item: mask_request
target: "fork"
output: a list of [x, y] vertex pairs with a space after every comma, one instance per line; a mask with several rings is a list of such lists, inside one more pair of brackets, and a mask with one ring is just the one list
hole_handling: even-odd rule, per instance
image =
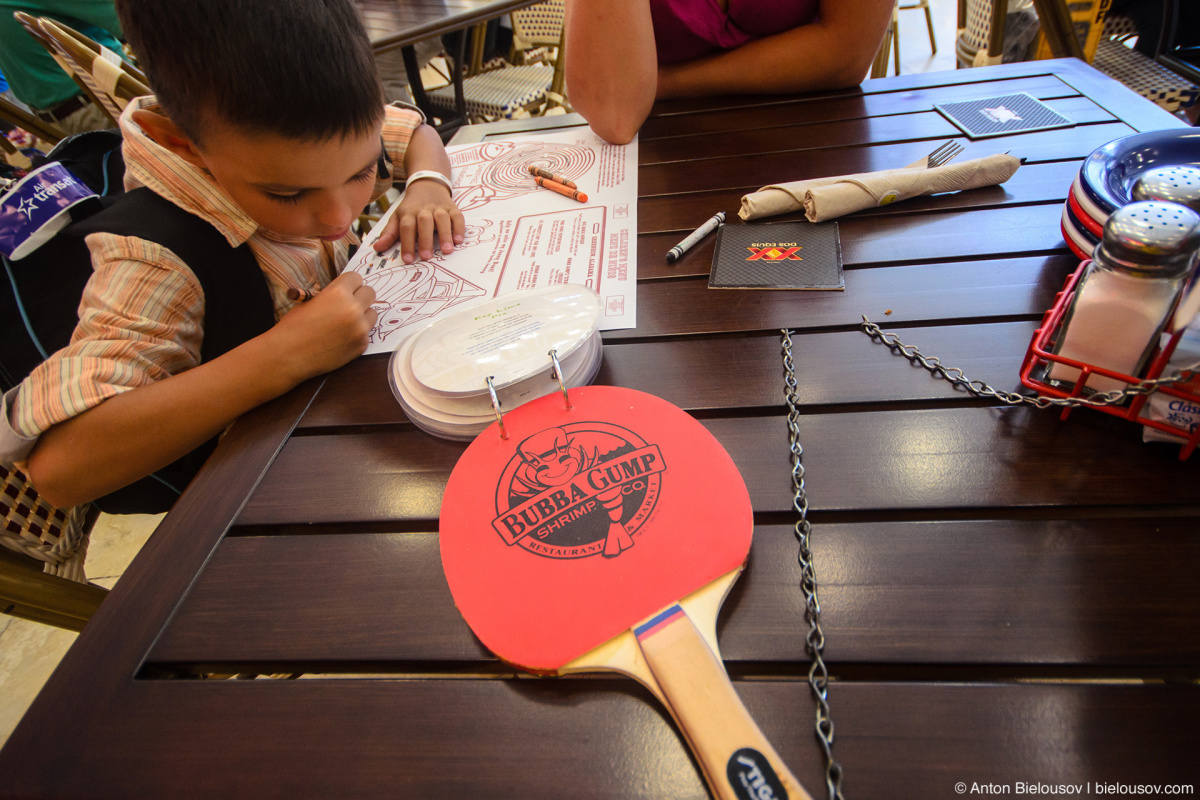
[[927, 156], [925, 160], [925, 167], [932, 168], [941, 166], [952, 160], [963, 151], [964, 147], [956, 141], [951, 140], [938, 147]]

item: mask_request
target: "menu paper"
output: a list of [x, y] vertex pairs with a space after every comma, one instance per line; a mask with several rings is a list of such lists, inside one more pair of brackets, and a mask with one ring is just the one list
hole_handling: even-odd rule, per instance
[[[393, 351], [401, 341], [430, 322], [513, 291], [567, 284], [585, 285], [600, 295], [600, 330], [635, 327], [636, 321], [637, 142], [613, 146], [583, 127], [522, 138], [447, 147], [453, 169], [453, 198], [466, 219], [466, 240], [448, 255], [436, 250], [430, 259], [407, 264], [400, 259], [399, 244], [379, 254], [372, 245], [400, 204], [395, 202], [370, 232], [346, 268], [360, 273], [376, 293], [377, 325], [372, 331], [366, 354]], [[537, 165], [575, 182], [589, 198], [583, 203], [537, 186], [527, 167]]]

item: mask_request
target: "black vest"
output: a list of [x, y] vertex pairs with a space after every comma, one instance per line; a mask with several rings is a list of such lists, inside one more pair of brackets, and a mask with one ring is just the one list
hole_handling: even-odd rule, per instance
[[[234, 248], [211, 224], [143, 187], [113, 198], [103, 198], [108, 207], [69, 225], [27, 258], [7, 264], [11, 277], [0, 282], [0, 384], [5, 390], [19, 382], [43, 359], [25, 328], [26, 319], [48, 354], [66, 346], [77, 323], [79, 300], [92, 271], [91, 256], [84, 242], [85, 235], [100, 231], [152, 241], [169, 249], [193, 270], [206, 299], [201, 362], [210, 361], [269, 329], [274, 323], [274, 308], [264, 276], [247, 244]], [[216, 446], [215, 438], [158, 472], [95, 501], [107, 513], [157, 513], [167, 511]]]

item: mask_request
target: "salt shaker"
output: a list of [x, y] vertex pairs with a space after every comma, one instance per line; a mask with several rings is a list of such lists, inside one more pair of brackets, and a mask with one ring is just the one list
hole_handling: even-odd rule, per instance
[[[1174, 203], [1152, 201], [1130, 203], [1111, 214], [1105, 225], [1103, 238], [1079, 282], [1053, 350], [1058, 355], [1135, 377], [1141, 375], [1176, 301], [1180, 288], [1194, 265], [1200, 245], [1200, 215], [1190, 209]], [[1077, 368], [1054, 362], [1048, 377], [1054, 385], [1072, 386], [1081, 374]], [[1127, 383], [1092, 373], [1085, 389], [1100, 392], [1124, 389]]]
[[1131, 190], [1131, 198], [1136, 201], [1165, 201], [1187, 206], [1195, 211], [1200, 212], [1200, 168], [1184, 165], [1175, 165], [1147, 170], [1134, 183]]

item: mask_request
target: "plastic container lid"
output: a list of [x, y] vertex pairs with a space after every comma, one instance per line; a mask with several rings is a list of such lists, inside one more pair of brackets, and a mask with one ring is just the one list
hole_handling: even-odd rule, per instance
[[414, 335], [408, 365], [414, 380], [429, 393], [454, 397], [465, 397], [487, 393], [487, 379], [491, 376], [493, 386], [498, 390], [545, 371], [550, 364], [549, 351], [555, 350], [561, 363], [598, 331], [601, 304], [598, 295], [588, 287], [570, 284], [509, 293], [440, 320]]

